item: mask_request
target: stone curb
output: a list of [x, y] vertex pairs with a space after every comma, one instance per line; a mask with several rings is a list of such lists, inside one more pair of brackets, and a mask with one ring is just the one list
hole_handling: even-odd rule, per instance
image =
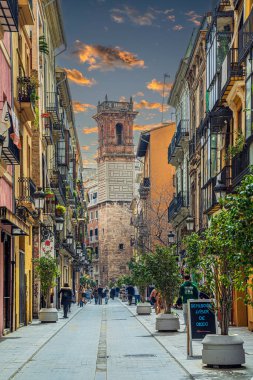
[[120, 300], [119, 300], [125, 308], [127, 308], [129, 311], [140, 323], [150, 334], [164, 349], [170, 356], [186, 373], [189, 377], [189, 378], [194, 380], [195, 379], [193, 376], [178, 359], [173, 355], [157, 337], [157, 336], [152, 333], [146, 325], [142, 322], [141, 318], [139, 318], [137, 314], [133, 312], [131, 308], [130, 308]]
[[33, 359], [33, 358], [46, 344], [55, 336], [77, 315], [82, 309], [81, 307], [80, 309], [76, 310], [77, 311], [73, 314], [71, 314], [71, 316], [67, 321], [60, 326], [58, 330], [53, 333], [35, 352], [27, 358], [23, 364], [16, 369], [13, 373], [7, 380], [11, 380], [12, 379], [24, 368], [27, 363]]

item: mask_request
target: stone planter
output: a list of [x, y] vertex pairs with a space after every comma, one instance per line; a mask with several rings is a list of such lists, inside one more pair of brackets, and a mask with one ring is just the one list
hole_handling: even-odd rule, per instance
[[237, 367], [245, 363], [245, 352], [243, 346], [244, 341], [237, 335], [233, 335], [229, 336], [212, 334], [213, 335], [206, 335], [202, 342], [203, 346], [202, 355], [202, 360], [203, 364], [207, 364], [209, 366], [233, 366]]
[[159, 314], [156, 319], [156, 330], [159, 331], [176, 331], [180, 329], [180, 325], [178, 316], [173, 314]]
[[39, 312], [39, 320], [42, 322], [57, 322], [58, 320], [58, 312], [56, 308], [42, 308]]
[[138, 315], [147, 315], [151, 314], [151, 305], [148, 303], [139, 303], [137, 306], [136, 310]]

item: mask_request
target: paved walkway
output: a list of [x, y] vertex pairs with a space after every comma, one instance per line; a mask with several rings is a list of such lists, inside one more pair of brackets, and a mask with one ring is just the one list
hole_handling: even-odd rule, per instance
[[246, 328], [240, 328], [230, 327], [230, 333], [240, 335], [244, 341], [244, 346], [246, 357], [246, 364], [238, 369], [229, 370], [210, 369], [203, 367], [201, 358], [202, 352], [202, 345], [200, 341], [193, 341], [193, 351], [194, 357], [190, 359], [187, 359], [187, 353], [186, 349], [187, 345], [187, 335], [185, 331], [185, 326], [183, 322], [183, 318], [182, 311], [178, 310], [174, 311], [180, 316], [180, 332], [157, 332], [155, 329], [155, 323], [156, 315], [153, 309], [151, 316], [140, 316], [136, 315], [136, 307], [133, 305], [129, 307], [124, 303], [123, 305], [135, 316], [151, 335], [189, 372], [193, 379], [200, 379], [204, 380], [213, 379], [220, 379], [229, 380], [233, 379], [240, 380], [253, 380], [253, 333]]
[[[75, 315], [55, 335], [55, 331], [51, 330], [52, 337], [50, 338], [49, 329], [52, 329], [52, 325], [35, 325], [21, 329], [13, 334], [19, 334], [19, 338], [12, 334], [0, 343], [0, 358], [5, 355], [1, 365], [0, 380], [6, 380], [12, 378], [16, 380], [43, 380], [47, 379], [62, 380], [106, 380], [152, 380], [156, 379], [167, 380], [171, 377], [175, 380], [183, 380], [190, 379], [189, 375], [171, 356], [161, 345], [132, 314], [128, 309], [117, 300], [103, 306], [87, 305], [81, 310], [75, 311]], [[39, 342], [34, 337], [35, 333], [32, 334], [31, 341], [36, 341], [36, 349], [33, 348], [31, 342], [30, 359], [28, 355], [28, 342], [32, 331], [38, 329], [43, 336], [42, 347], [38, 349]], [[15, 352], [15, 356], [11, 360], [11, 355]], [[45, 344], [45, 338], [50, 340]], [[20, 368], [16, 374], [17, 366]], [[21, 345], [25, 345], [22, 351]], [[48, 334], [46, 338], [46, 330]]]

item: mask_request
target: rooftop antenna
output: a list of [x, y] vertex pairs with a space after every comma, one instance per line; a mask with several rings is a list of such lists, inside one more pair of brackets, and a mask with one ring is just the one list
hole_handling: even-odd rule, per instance
[[162, 112], [161, 123], [163, 124], [164, 109], [164, 105], [165, 91], [166, 78], [170, 78], [170, 75], [165, 73], [164, 76], [163, 87], [162, 102]]

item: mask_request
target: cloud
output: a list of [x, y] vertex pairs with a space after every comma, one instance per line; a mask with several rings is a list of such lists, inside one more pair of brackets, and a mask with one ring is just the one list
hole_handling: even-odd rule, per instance
[[179, 24], [177, 26], [176, 24], [173, 28], [174, 31], [181, 31], [183, 28], [183, 26]]
[[68, 69], [66, 68], [64, 69], [67, 74], [68, 79], [76, 84], [84, 86], [90, 87], [96, 84], [96, 81], [92, 78], [90, 79], [85, 77], [79, 70], [75, 69]]
[[84, 128], [83, 131], [84, 134], [91, 134], [96, 133], [98, 132], [98, 128], [96, 127], [90, 127], [88, 128]]
[[85, 146], [87, 145], [83, 146], [82, 145], [82, 150], [87, 151], [89, 151], [90, 147], [91, 146]]
[[119, 102], [127, 102], [127, 100], [125, 96], [121, 96], [120, 95]]
[[114, 22], [119, 23], [119, 24], [124, 23], [124, 18], [121, 16], [120, 15], [112, 14], [111, 17]]
[[104, 71], [113, 70], [117, 68], [126, 69], [141, 68], [145, 68], [144, 60], [139, 59], [137, 55], [133, 53], [123, 50], [118, 47], [108, 47], [100, 45], [91, 45], [85, 44], [78, 40], [75, 43], [75, 49], [73, 53], [79, 57], [80, 62], [88, 64], [88, 70], [99, 70]]
[[97, 165], [97, 164], [94, 160], [84, 159], [83, 160], [83, 165], [86, 166]]
[[167, 18], [169, 21], [174, 22], [175, 22], [175, 15], [168, 15]]
[[77, 101], [73, 101], [72, 103], [74, 112], [76, 113], [85, 112], [89, 111], [89, 109], [96, 109], [96, 106], [93, 105], [88, 103], [82, 103]]
[[164, 83], [161, 81], [156, 80], [158, 79], [152, 79], [151, 82], [147, 83], [147, 89], [151, 90], [155, 92], [158, 92], [162, 97], [163, 93], [163, 86], [164, 88], [164, 95], [167, 97], [172, 87], [172, 83], [165, 83], [165, 86]]
[[[135, 102], [134, 104], [134, 108], [137, 109], [142, 109], [155, 110], [155, 109], [160, 111], [158, 112], [162, 112], [162, 104], [157, 102], [150, 102], [146, 100], [143, 99], [138, 103]], [[164, 104], [163, 109], [164, 111], [168, 109], [168, 106]]]
[[134, 24], [140, 26], [149, 26], [153, 24], [153, 22], [156, 18], [155, 14], [153, 13], [151, 9], [148, 9], [145, 13], [141, 14], [138, 10], [132, 7], [126, 5], [121, 8], [115, 8], [111, 10], [111, 16], [113, 20], [114, 21], [118, 23], [122, 23], [127, 19], [130, 21]]
[[184, 14], [187, 16], [188, 16], [188, 21], [190, 21], [196, 25], [197, 26], [198, 26], [202, 23], [198, 20], [202, 18], [202, 16], [197, 14], [195, 11], [191, 10]]
[[136, 93], [133, 95], [133, 98], [139, 97], [143, 97], [144, 95], [144, 93], [140, 91]]

